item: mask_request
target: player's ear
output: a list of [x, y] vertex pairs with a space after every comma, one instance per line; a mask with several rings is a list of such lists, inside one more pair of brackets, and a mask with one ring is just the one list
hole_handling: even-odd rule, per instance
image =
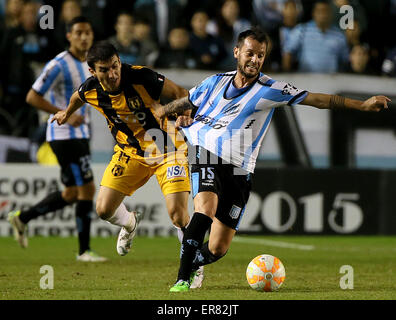
[[66, 33], [66, 38], [69, 42], [70, 44], [71, 38], [71, 33], [69, 32]]
[[235, 46], [233, 51], [234, 57], [235, 58], [237, 59], [238, 58], [239, 48], [236, 46]]
[[90, 67], [88, 69], [91, 74], [95, 77], [96, 77], [96, 73], [95, 70]]

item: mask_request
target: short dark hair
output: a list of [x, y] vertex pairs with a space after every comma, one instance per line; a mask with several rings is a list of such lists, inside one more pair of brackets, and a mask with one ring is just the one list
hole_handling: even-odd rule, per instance
[[71, 32], [72, 29], [75, 24], [80, 23], [88, 23], [92, 26], [90, 21], [84, 16], [76, 16], [78, 17], [74, 17], [70, 22], [66, 24], [66, 32]]
[[89, 67], [95, 70], [95, 63], [99, 61], [107, 61], [110, 59], [115, 55], [119, 58], [119, 55], [116, 49], [110, 42], [104, 40], [94, 43], [93, 45], [89, 50], [87, 56], [87, 63]]
[[256, 40], [261, 43], [265, 43], [267, 48], [269, 47], [270, 41], [269, 37], [261, 28], [257, 27], [253, 27], [250, 29], [246, 30], [242, 32], [238, 35], [237, 45], [238, 49], [242, 47], [245, 39], [249, 37], [250, 37]]

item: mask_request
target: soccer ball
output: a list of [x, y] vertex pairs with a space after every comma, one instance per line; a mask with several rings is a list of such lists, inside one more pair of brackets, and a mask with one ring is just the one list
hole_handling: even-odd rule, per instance
[[271, 255], [266, 254], [262, 254], [254, 258], [249, 264], [247, 268], [246, 273], [247, 280], [251, 288], [257, 291], [264, 291], [269, 292], [278, 290], [281, 286], [285, 279], [285, 269], [282, 263], [278, 258]]

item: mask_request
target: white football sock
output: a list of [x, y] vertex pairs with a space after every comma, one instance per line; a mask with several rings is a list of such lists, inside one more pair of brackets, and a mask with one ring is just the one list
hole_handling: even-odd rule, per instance
[[189, 224], [189, 222], [182, 228], [178, 227], [174, 225], [173, 225], [177, 230], [177, 236], [180, 243], [182, 243], [184, 235], [184, 231], [185, 231]]
[[177, 230], [177, 236], [180, 243], [182, 243], [184, 234], [183, 230], [181, 228], [174, 225], [174, 226]]
[[118, 226], [123, 227], [129, 232], [130, 232], [134, 229], [136, 222], [134, 214], [128, 211], [124, 203], [121, 203], [119, 207], [118, 207], [113, 215], [109, 218], [106, 220], [110, 223]]

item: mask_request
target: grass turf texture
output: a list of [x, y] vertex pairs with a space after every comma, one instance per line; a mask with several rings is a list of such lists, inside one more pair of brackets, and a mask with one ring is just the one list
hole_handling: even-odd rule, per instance
[[[49, 300], [123, 299], [134, 300], [224, 300], [309, 300], [324, 299], [339, 300], [360, 299], [379, 300], [396, 299], [396, 237], [362, 236], [318, 236], [267, 236], [259, 237], [238, 236], [233, 243], [227, 255], [216, 263], [205, 267], [205, 280], [202, 288], [183, 293], [168, 293], [175, 280], [179, 264], [179, 244], [176, 238], [153, 238], [137, 237], [129, 254], [124, 257], [118, 256], [115, 248], [116, 238], [94, 238], [91, 242], [92, 248], [102, 255], [108, 257], [110, 261], [103, 263], [91, 263], [77, 262], [75, 258], [77, 242], [76, 238], [54, 238], [37, 237], [29, 239], [29, 247], [22, 250], [12, 238], [0, 238], [0, 300], [18, 299]], [[252, 258], [262, 253], [273, 254], [282, 260], [286, 270], [286, 281], [278, 292], [256, 292], [249, 288], [245, 276], [246, 267]], [[54, 290], [40, 290], [40, 268], [44, 265], [51, 265], [54, 271]], [[340, 289], [340, 280], [344, 275], [339, 272], [342, 265], [351, 265], [354, 271], [354, 290], [344, 290]], [[314, 245], [314, 250], [304, 250], [274, 246], [278, 244]], [[265, 241], [274, 241], [270, 246]]]

